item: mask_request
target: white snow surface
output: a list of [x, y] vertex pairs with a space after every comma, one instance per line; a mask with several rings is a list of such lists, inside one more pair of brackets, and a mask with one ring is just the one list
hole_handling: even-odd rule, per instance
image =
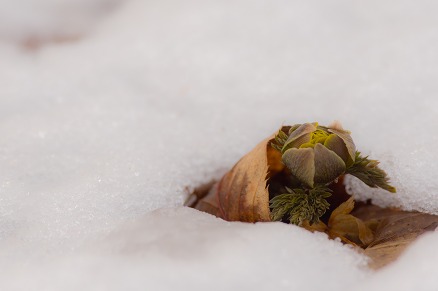
[[399, 192], [395, 195], [367, 188], [353, 178], [347, 180], [349, 191], [361, 199], [372, 198], [376, 204], [438, 214], [438, 146], [437, 126], [438, 122], [438, 33], [437, 3], [433, 1], [292, 1], [230, 0], [144, 1], [82, 0], [0, 1], [0, 235], [0, 290], [414, 290], [437, 290], [438, 231], [422, 237], [395, 263], [377, 272], [367, 270], [365, 257], [322, 234], [313, 234], [294, 226], [277, 223], [230, 223], [181, 206], [191, 189], [204, 182], [219, 178], [243, 155], [282, 125], [317, 121], [326, 125], [336, 118], [351, 132], [359, 150], [379, 160]]

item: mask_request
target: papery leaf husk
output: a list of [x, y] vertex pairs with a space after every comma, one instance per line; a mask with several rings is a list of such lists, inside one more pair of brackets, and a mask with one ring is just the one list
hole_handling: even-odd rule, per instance
[[220, 181], [212, 187], [206, 196], [201, 198], [194, 204], [194, 208], [214, 215], [228, 221], [238, 221], [249, 222], [270, 221], [269, 194], [267, 182], [268, 178], [284, 170], [284, 167], [281, 161], [281, 153], [270, 146], [275, 136], [271, 136], [260, 143], [250, 152], [241, 159], [237, 163], [230, 171], [226, 173]]
[[365, 205], [360, 207], [351, 214], [362, 219], [367, 225], [374, 229], [374, 239], [364, 251], [364, 254], [371, 258], [370, 267], [374, 269], [380, 268], [396, 260], [409, 245], [421, 235], [428, 231], [434, 231], [438, 226], [438, 216], [424, 213], [403, 211], [396, 209], [386, 208], [382, 208], [372, 205]]
[[348, 241], [361, 246], [368, 246], [373, 240], [373, 233], [371, 229], [360, 219], [350, 214], [354, 208], [355, 204], [353, 197], [350, 197], [347, 201], [343, 203], [337, 208], [333, 211], [329, 219], [328, 224], [328, 232], [331, 237], [340, 237], [340, 238]]

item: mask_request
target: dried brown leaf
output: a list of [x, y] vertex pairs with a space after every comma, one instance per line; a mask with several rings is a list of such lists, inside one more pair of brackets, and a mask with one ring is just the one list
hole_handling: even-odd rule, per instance
[[354, 214], [364, 219], [366, 223], [372, 223], [377, 224], [374, 239], [364, 251], [365, 254], [371, 258], [370, 267], [377, 269], [386, 265], [396, 260], [399, 256], [414, 240], [427, 231], [434, 230], [438, 225], [438, 216], [416, 212], [410, 212], [387, 208], [385, 209], [372, 205], [366, 205], [357, 210]]
[[350, 214], [354, 207], [355, 203], [353, 197], [350, 197], [347, 201], [343, 203], [337, 208], [333, 211], [329, 219], [328, 226], [328, 232], [331, 237], [339, 237], [344, 240], [347, 240], [354, 243], [362, 246], [366, 246], [373, 241], [373, 234], [370, 228], [360, 219]]
[[327, 225], [321, 221], [320, 221], [317, 223], [310, 224], [308, 220], [304, 220], [301, 226], [306, 229], [313, 232], [317, 231], [320, 232], [325, 232], [327, 229]]
[[267, 179], [283, 170], [284, 166], [281, 161], [281, 153], [271, 147], [271, 143], [275, 135], [273, 135], [260, 143], [250, 152], [246, 155], [214, 186], [211, 189], [206, 196], [200, 199], [193, 205], [196, 209], [207, 212], [229, 221], [257, 222], [258, 221], [270, 221], [269, 194], [267, 187]]

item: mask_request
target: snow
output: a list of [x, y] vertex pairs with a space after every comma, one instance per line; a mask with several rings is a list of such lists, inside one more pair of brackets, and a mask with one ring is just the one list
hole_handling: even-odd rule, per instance
[[[105, 286], [105, 290], [157, 290], [195, 290], [256, 289], [265, 290], [271, 288], [282, 290], [300, 290], [306, 288], [316, 290], [325, 286], [331, 289], [338, 286], [336, 274], [350, 272], [351, 266], [355, 266], [358, 271], [365, 268], [364, 258], [350, 248], [332, 240], [321, 234], [314, 235], [298, 227], [279, 223], [273, 225], [236, 223], [225, 222], [214, 217], [191, 209], [179, 207], [154, 211], [126, 225], [117, 232], [86, 250], [82, 251], [82, 256], [62, 261], [51, 262], [44, 270], [38, 270], [25, 285], [29, 288], [36, 285], [38, 290], [46, 287], [45, 283], [47, 274], [52, 274], [51, 287], [55, 290], [78, 290], [82, 289], [99, 290]], [[307, 277], [291, 279], [291, 269], [306, 273], [312, 273], [315, 267], [320, 264], [321, 258], [325, 258], [322, 267], [332, 277], [325, 281], [315, 280], [309, 282]], [[356, 271], [354, 275], [345, 279], [344, 283], [351, 284], [364, 276], [361, 272]], [[294, 259], [303, 252], [314, 254], [304, 262]], [[108, 278], [117, 278], [112, 284], [107, 284]], [[30, 273], [36, 270], [25, 270]], [[293, 239], [298, 236], [299, 240]]]
[[437, 289], [438, 284], [438, 280], [435, 269], [436, 263], [438, 259], [438, 251], [432, 246], [437, 244], [438, 240], [438, 231], [426, 234], [417, 241], [413, 247], [409, 248], [397, 263], [378, 272], [361, 286], [357, 290], [383, 290], [383, 285], [388, 290], [417, 290], [432, 291]]
[[368, 189], [354, 179], [347, 181], [351, 192], [362, 200], [372, 196], [376, 204], [438, 214], [437, 143], [438, 100], [437, 95], [438, 49], [436, 3], [432, 1], [369, 1], [362, 3], [347, 1], [239, 1], [197, 0], [179, 1], [43, 0], [36, 9], [33, 1], [1, 1], [0, 24], [0, 261], [1, 290], [126, 290], [268, 289], [347, 290], [369, 287], [378, 290], [401, 289], [434, 290], [438, 284], [431, 273], [436, 267], [436, 232], [419, 240], [397, 262], [378, 272], [372, 272], [364, 267], [366, 258], [320, 234], [311, 234], [295, 227], [276, 223], [252, 225], [226, 222], [181, 206], [190, 189], [213, 178], [219, 178], [244, 154], [283, 124], [318, 121], [325, 125], [336, 119], [352, 131], [357, 147], [382, 163], [399, 192], [395, 195]]

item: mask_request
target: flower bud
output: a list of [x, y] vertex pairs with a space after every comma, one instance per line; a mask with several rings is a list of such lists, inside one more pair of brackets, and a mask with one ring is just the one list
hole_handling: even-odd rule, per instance
[[313, 188], [316, 183], [321, 184], [326, 184], [333, 181], [346, 171], [347, 168], [354, 163], [356, 150], [354, 143], [349, 132], [344, 130], [339, 126], [334, 128], [319, 126], [318, 123], [304, 123], [306, 124], [292, 126], [289, 132], [289, 136], [285, 142], [281, 150], [282, 154], [282, 160], [293, 176], [306, 186]]

